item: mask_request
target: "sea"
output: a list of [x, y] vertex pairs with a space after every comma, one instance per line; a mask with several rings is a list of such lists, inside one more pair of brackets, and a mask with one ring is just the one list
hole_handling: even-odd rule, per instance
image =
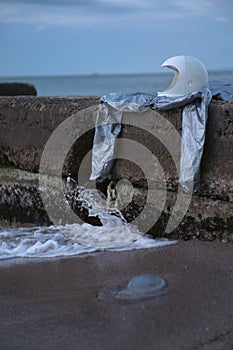
[[[108, 74], [104, 75], [100, 74], [85, 75], [63, 76], [23, 76], [25, 77], [16, 76], [6, 77], [0, 76], [0, 82], [24, 82], [33, 84], [37, 90], [38, 96], [101, 96], [113, 92], [118, 92], [131, 93], [140, 92], [153, 93], [157, 91], [163, 91], [171, 84], [173, 77], [173, 73], [138, 73], [136, 74]], [[212, 81], [214, 80], [228, 82], [233, 82], [233, 70], [231, 71], [221, 71], [209, 72], [209, 80]]]
[[[98, 209], [97, 217], [104, 219], [102, 226], [96, 227], [86, 224], [76, 224], [64, 227], [58, 227], [52, 226], [48, 227], [12, 228], [0, 227], [0, 261], [4, 261], [17, 258], [49, 258], [69, 256], [78, 256], [104, 250], [112, 250], [117, 251], [121, 250], [146, 249], [164, 246], [177, 243], [164, 239], [155, 239], [139, 232], [136, 226], [126, 223], [121, 215], [108, 212], [101, 198], [101, 206], [97, 199], [95, 204]], [[173, 74], [166, 73], [140, 74], [109, 74], [103, 75], [99, 74], [66, 76], [50, 76], [0, 77], [0, 82], [24, 82], [33, 84], [37, 90], [38, 96], [101, 96], [113, 92], [121, 92], [128, 93], [143, 92], [152, 93], [165, 90], [170, 84], [173, 78]], [[209, 72], [209, 81], [222, 81], [228, 83], [233, 83], [233, 71], [218, 71], [214, 72]]]

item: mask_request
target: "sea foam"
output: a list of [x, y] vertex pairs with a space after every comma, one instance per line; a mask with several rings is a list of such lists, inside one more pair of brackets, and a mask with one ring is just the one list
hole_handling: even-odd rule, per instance
[[108, 250], [117, 251], [148, 248], [165, 246], [176, 243], [176, 241], [170, 241], [166, 239], [155, 239], [140, 232], [136, 225], [127, 223], [121, 212], [118, 208], [112, 208], [107, 205], [107, 201], [105, 197], [100, 191], [92, 189], [84, 189], [82, 188], [74, 193], [78, 193], [76, 200], [81, 202], [83, 208], [87, 210], [89, 216], [94, 216], [99, 218], [101, 226], [94, 226], [85, 222], [80, 224], [79, 223], [56, 226], [47, 226], [24, 228], [4, 228], [0, 229], [0, 259], [4, 259], [20, 257], [48, 257], [71, 256], [98, 251]]

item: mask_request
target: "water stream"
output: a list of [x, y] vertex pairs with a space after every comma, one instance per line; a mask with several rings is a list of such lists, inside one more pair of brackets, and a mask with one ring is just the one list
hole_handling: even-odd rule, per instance
[[[177, 242], [164, 239], [155, 239], [140, 232], [136, 226], [126, 222], [120, 210], [115, 207], [109, 207], [109, 202], [103, 193], [95, 189], [80, 188], [75, 184], [77, 190], [68, 192], [73, 196], [72, 200], [81, 203], [81, 209], [85, 209], [88, 213], [88, 217], [94, 217], [98, 218], [100, 222], [100, 226], [95, 226], [85, 222], [81, 224], [74, 224], [55, 226], [50, 226], [10, 228], [0, 228], [0, 259], [6, 259], [20, 257], [47, 257], [72, 256], [104, 250], [110, 250], [117, 251], [157, 247], [173, 244]], [[71, 178], [67, 177], [67, 188], [69, 189]]]

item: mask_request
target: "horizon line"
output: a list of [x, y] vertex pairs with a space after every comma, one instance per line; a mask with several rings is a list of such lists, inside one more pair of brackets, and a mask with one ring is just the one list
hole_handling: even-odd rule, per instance
[[[169, 73], [169, 71], [165, 71], [144, 72], [118, 73], [100, 73], [96, 72], [92, 73], [78, 73], [70, 74], [72, 73], [65, 74], [67, 73], [57, 74], [29, 74], [21, 75], [23, 74], [17, 75], [0, 75], [0, 79], [24, 78], [62, 78], [89, 77], [118, 76], [149, 75], [169, 75], [173, 73], [172, 69]], [[233, 73], [233, 68], [229, 68], [227, 69], [213, 69], [208, 71], [209, 74], [214, 73]]]

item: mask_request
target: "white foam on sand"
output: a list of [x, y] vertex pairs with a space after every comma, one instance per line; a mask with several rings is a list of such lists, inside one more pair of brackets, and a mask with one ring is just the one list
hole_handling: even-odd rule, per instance
[[[176, 241], [170, 241], [166, 239], [154, 239], [150, 237], [133, 232], [131, 237], [133, 241], [129, 242], [129, 238], [124, 240], [124, 233], [130, 232], [130, 224], [127, 229], [128, 230], [122, 229], [112, 230], [111, 232], [107, 232], [108, 230], [97, 227], [92, 226], [87, 224], [85, 228], [78, 224], [57, 227], [53, 226], [46, 227], [18, 228], [2, 229], [0, 232], [0, 259], [4, 259], [20, 257], [49, 257], [70, 256], [79, 255], [85, 253], [89, 253], [106, 250], [118, 251], [159, 247], [176, 243]], [[77, 240], [79, 236], [86, 240], [87, 244], [80, 244]], [[120, 242], [118, 234], [121, 231], [122, 237]], [[85, 231], [85, 238], [81, 233]], [[92, 243], [88, 245], [88, 239]], [[63, 234], [67, 231], [67, 235]], [[113, 237], [117, 237], [116, 241]]]
[[151, 248], [174, 244], [177, 242], [164, 239], [155, 239], [147, 235], [142, 234], [135, 225], [126, 222], [122, 214], [118, 208], [110, 208], [106, 206], [106, 198], [97, 190], [86, 190], [79, 191], [78, 200], [82, 202], [82, 206], [88, 210], [90, 216], [97, 216], [103, 226], [94, 226], [87, 223], [58, 226], [23, 228], [4, 228], [0, 229], [0, 260], [3, 259], [29, 257], [37, 257], [35, 258], [48, 257], [71, 256], [99, 251], [108, 250], [116, 251]]

